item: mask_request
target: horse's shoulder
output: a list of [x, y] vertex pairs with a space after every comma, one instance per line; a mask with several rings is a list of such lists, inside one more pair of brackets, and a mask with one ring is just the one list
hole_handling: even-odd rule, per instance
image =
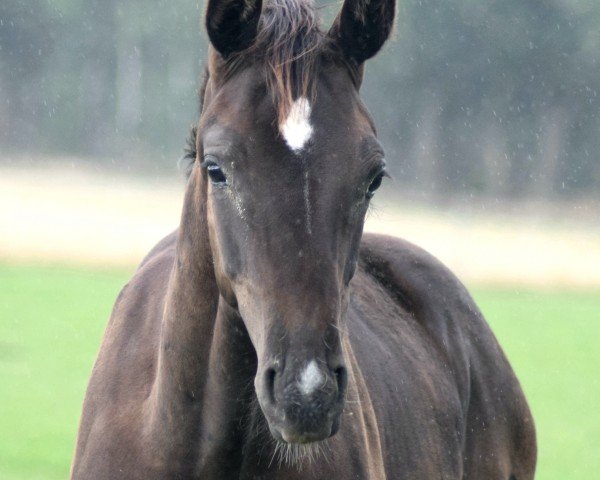
[[[109, 376], [112, 382], [121, 377], [126, 378], [130, 373], [140, 369], [145, 369], [145, 365], [129, 365], [128, 369], [119, 368], [125, 363], [150, 362], [154, 354], [153, 347], [158, 337], [169, 277], [175, 257], [175, 246], [176, 234], [173, 233], [161, 240], [143, 260], [129, 281], [121, 290], [116, 300], [106, 329], [94, 372], [90, 386], [99, 378], [106, 382]], [[135, 356], [131, 355], [132, 351], [138, 352]]]
[[368, 234], [364, 237], [361, 247], [360, 261], [362, 270], [384, 287], [425, 330], [454, 372], [460, 390], [465, 393], [476, 387], [486, 392], [500, 386], [522, 399], [520, 388], [507, 359], [485, 319], [468, 291], [451, 271], [431, 254], [407, 241], [388, 236]]
[[468, 375], [469, 366], [474, 357], [484, 357], [495, 360], [505, 358], [494, 336], [472, 297], [454, 274], [441, 262], [432, 255], [421, 248], [405, 240], [385, 235], [368, 234], [363, 237], [360, 254], [360, 268], [370, 277], [379, 283], [424, 329], [453, 367], [456, 374], [462, 372], [464, 381]]
[[[456, 385], [463, 411], [468, 416], [471, 445], [469, 449], [474, 459], [478, 456], [474, 453], [480, 446], [480, 440], [486, 436], [485, 430], [494, 431], [497, 438], [504, 436], [509, 440], [503, 444], [514, 450], [506, 454], [519, 455], [519, 464], [530, 465], [535, 457], [535, 435], [532, 418], [519, 383], [499, 344], [480, 311], [466, 289], [453, 273], [431, 254], [407, 241], [389, 236], [366, 234], [361, 245], [359, 268], [371, 279], [379, 284], [402, 308], [397, 311], [405, 312], [423, 326], [427, 336], [435, 345]], [[398, 329], [409, 324], [398, 322]]]
[[448, 307], [448, 303], [452, 303], [454, 307], [460, 306], [464, 308], [475, 307], [474, 302], [463, 285], [453, 273], [440, 261], [425, 250], [403, 239], [379, 234], [365, 234], [361, 243], [360, 256], [360, 263], [363, 270], [397, 294], [406, 302], [410, 310], [443, 305]]
[[100, 432], [97, 437], [110, 439], [111, 423], [107, 419], [115, 417], [115, 407], [123, 411], [126, 405], [139, 404], [139, 399], [144, 398], [151, 384], [153, 367], [156, 361], [155, 348], [159, 333], [161, 316], [169, 275], [174, 261], [176, 233], [173, 233], [161, 240], [144, 259], [129, 281], [121, 290], [115, 302], [92, 373], [88, 387], [78, 440], [79, 449], [83, 449], [92, 430]]

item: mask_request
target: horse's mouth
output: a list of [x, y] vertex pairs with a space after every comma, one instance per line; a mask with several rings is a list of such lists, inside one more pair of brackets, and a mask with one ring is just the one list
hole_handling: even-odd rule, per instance
[[332, 420], [325, 422], [319, 429], [305, 430], [288, 426], [280, 427], [269, 425], [269, 429], [274, 439], [278, 442], [289, 444], [308, 444], [325, 440], [336, 434], [339, 429], [340, 421], [339, 417], [337, 417]]
[[324, 434], [320, 432], [303, 432], [301, 433], [286, 431], [285, 430], [275, 436], [276, 440], [280, 441], [284, 443], [293, 444], [304, 444], [311, 443], [323, 440], [330, 437], [332, 434]]

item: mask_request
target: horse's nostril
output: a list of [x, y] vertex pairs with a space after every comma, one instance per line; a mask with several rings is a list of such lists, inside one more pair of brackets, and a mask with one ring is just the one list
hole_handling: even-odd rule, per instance
[[275, 403], [275, 385], [276, 371], [272, 368], [268, 368], [265, 372], [265, 385], [267, 392], [267, 397], [270, 403], [273, 404]]
[[347, 384], [347, 371], [345, 367], [341, 366], [335, 369], [334, 371], [337, 383], [338, 389], [338, 395], [340, 399], [344, 396]]

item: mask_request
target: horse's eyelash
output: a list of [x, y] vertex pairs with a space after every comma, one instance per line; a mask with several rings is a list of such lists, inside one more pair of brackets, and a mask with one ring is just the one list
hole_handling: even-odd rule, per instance
[[215, 161], [215, 157], [212, 155], [206, 155], [200, 164], [200, 167], [205, 168], [209, 166], [210, 165], [217, 165], [220, 169], [220, 165]]

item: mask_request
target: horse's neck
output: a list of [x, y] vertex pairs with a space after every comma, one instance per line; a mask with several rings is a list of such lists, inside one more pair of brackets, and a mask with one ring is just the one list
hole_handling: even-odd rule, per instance
[[241, 455], [241, 447], [233, 440], [245, 438], [238, 431], [243, 423], [239, 421], [245, 414], [246, 400], [240, 392], [253, 393], [252, 382], [256, 366], [255, 354], [242, 322], [234, 310], [221, 301], [214, 276], [214, 269], [208, 236], [204, 196], [198, 171], [192, 173], [186, 193], [178, 237], [176, 258], [169, 281], [162, 321], [159, 345], [157, 371], [152, 391], [146, 405], [147, 419], [147, 452], [158, 469], [179, 474], [196, 475], [199, 470], [203, 479], [223, 478], [223, 465], [235, 466], [235, 455]]
[[190, 468], [197, 454], [197, 442], [202, 416], [202, 407], [209, 368], [209, 358], [217, 312], [219, 295], [214, 276], [211, 252], [209, 246], [205, 204], [199, 172], [192, 172], [186, 192], [177, 242], [176, 257], [168, 284], [158, 346], [156, 378], [146, 405], [147, 422], [146, 429], [148, 452], [157, 468], [172, 468], [176, 470]]
[[202, 407], [203, 411], [200, 435], [200, 454], [197, 464], [197, 474], [199, 478], [212, 479], [238, 478], [237, 474], [241, 465], [244, 442], [247, 436], [246, 431], [249, 425], [248, 417], [252, 401], [255, 397], [253, 381], [256, 371], [256, 355], [243, 323], [238, 313], [221, 301], [218, 313], [211, 347], [206, 388]]

